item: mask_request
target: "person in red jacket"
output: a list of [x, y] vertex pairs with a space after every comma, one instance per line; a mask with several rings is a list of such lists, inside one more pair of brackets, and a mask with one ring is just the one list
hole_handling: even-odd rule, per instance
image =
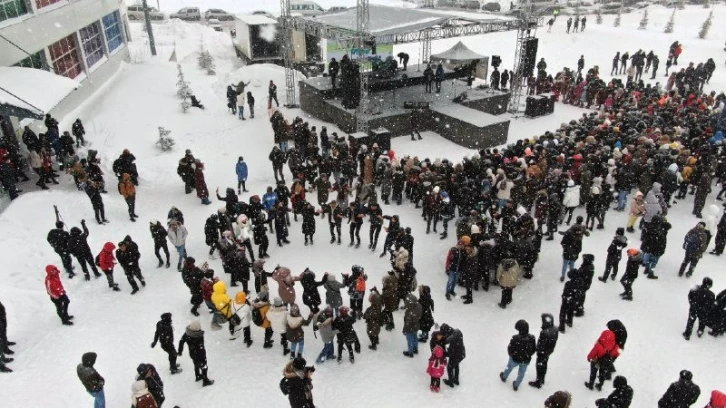
[[211, 269], [206, 269], [204, 272], [204, 277], [200, 283], [200, 287], [202, 292], [202, 297], [206, 305], [209, 309], [211, 314], [217, 310], [211, 300], [212, 295], [213, 291], [213, 285], [220, 280], [214, 276], [214, 271]]
[[108, 281], [109, 287], [115, 291], [120, 291], [120, 290], [117, 284], [115, 284], [113, 277], [113, 270], [116, 263], [113, 253], [116, 247], [112, 242], [106, 242], [104, 245], [102, 250], [97, 257], [97, 264], [102, 270], [106, 276]]
[[594, 386], [599, 392], [602, 388], [603, 384], [608, 373], [613, 371], [613, 360], [620, 355], [620, 350], [616, 342], [616, 337], [614, 332], [610, 330], [604, 330], [601, 334], [598, 340], [588, 355], [587, 360], [591, 364], [589, 381], [584, 383], [588, 389], [592, 390], [599, 369], [599, 382]]
[[708, 405], [704, 408], [726, 408], [726, 394], [721, 392], [717, 390], [713, 390], [711, 394], [711, 398]]
[[57, 313], [64, 325], [73, 325], [72, 321], [73, 317], [68, 315], [69, 298], [66, 293], [60, 278], [60, 272], [56, 266], [52, 265], [49, 265], [45, 267], [47, 275], [45, 281], [46, 290], [56, 308]]

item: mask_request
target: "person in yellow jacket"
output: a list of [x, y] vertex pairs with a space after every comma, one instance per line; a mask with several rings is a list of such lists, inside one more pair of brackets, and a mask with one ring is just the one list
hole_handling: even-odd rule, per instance
[[218, 316], [216, 321], [213, 321], [213, 325], [215, 324], [219, 325], [220, 322], [228, 321], [230, 334], [234, 336], [234, 326], [232, 317], [234, 313], [234, 308], [231, 299], [227, 293], [227, 289], [226, 284], [222, 281], [218, 281], [213, 286], [213, 292], [211, 298], [211, 300], [217, 312]]
[[122, 178], [118, 185], [119, 192], [124, 198], [127, 204], [131, 222], [135, 222], [138, 217], [135, 213], [135, 198], [136, 194], [135, 187], [131, 179], [131, 175], [127, 173], [123, 173]]
[[257, 299], [253, 302], [252, 307], [257, 310], [258, 310], [262, 318], [262, 323], [260, 324], [256, 321], [254, 323], [261, 327], [265, 330], [263, 348], [271, 348], [273, 343], [272, 337], [274, 333], [271, 327], [271, 323], [267, 318], [267, 314], [270, 308], [269, 297], [269, 293], [264, 291], [259, 293]]
[[675, 199], [685, 199], [687, 194], [688, 187], [691, 183], [691, 177], [695, 169], [697, 163], [697, 159], [693, 156], [689, 156], [683, 169], [681, 173], [681, 181], [679, 185], [679, 191]]

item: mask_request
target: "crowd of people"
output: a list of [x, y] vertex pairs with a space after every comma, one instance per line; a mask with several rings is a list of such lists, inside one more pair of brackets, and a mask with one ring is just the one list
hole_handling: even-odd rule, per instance
[[[432, 392], [439, 392], [441, 379], [450, 388], [460, 387], [459, 368], [466, 355], [463, 332], [434, 317], [433, 289], [453, 302], [457, 290], [464, 290], [463, 305], [471, 304], [497, 285], [501, 290], [500, 308], [513, 303], [513, 292], [523, 280], [533, 279], [541, 250], [557, 238], [562, 251], [561, 306], [557, 323], [552, 313], [543, 313], [539, 339], [530, 333], [529, 322], [518, 320], [508, 348], [509, 360], [499, 376], [504, 383], [515, 368], [514, 392], [521, 386], [532, 358], [536, 355], [536, 379], [528, 384], [539, 389], [545, 382], [548, 364], [560, 335], [585, 315], [586, 295], [591, 290], [597, 262], [605, 267], [600, 282], [607, 284], [618, 276], [623, 250], [628, 258], [621, 279], [623, 301], [633, 300], [633, 286], [641, 270], [648, 279], [657, 279], [658, 261], [669, 247], [668, 211], [674, 201], [693, 206], [694, 226], [676, 245], [682, 244], [684, 259], [677, 276], [690, 279], [705, 253], [720, 257], [726, 244], [726, 217], [714, 200], [709, 202], [715, 178], [719, 201], [726, 188], [726, 151], [723, 147], [724, 94], [702, 94], [699, 83], [685, 73], [671, 88], [642, 86], [642, 81], [611, 82], [599, 109], [532, 138], [517, 141], [502, 149], [484, 149], [458, 163], [402, 155], [319, 129], [296, 117], [290, 125], [279, 110], [270, 119], [275, 146], [269, 154], [276, 185], [240, 201], [250, 172], [241, 156], [235, 166], [238, 186], [215, 196], [223, 205], [206, 220], [203, 233], [211, 260], [218, 256], [227, 279], [185, 252], [188, 235], [182, 211], [172, 206], [165, 225], [155, 219], [149, 226], [159, 267], [170, 267], [169, 242], [176, 248], [181, 278], [189, 290], [192, 320], [175, 346], [171, 312], [162, 314], [151, 347], [159, 343], [168, 356], [171, 375], [183, 371], [177, 361], [186, 346], [194, 367], [195, 379], [210, 387], [204, 331], [198, 318], [201, 305], [210, 310], [212, 331], [227, 325], [231, 340], [242, 336], [247, 348], [252, 346], [252, 325], [264, 335], [262, 349], [274, 348], [274, 333], [279, 334], [280, 351], [291, 360], [284, 366], [280, 389], [294, 407], [313, 408], [313, 368], [304, 357], [306, 325], [321, 334], [322, 349], [315, 360], [318, 365], [333, 359], [342, 364], [345, 349], [351, 364], [361, 352], [361, 340], [355, 327], [362, 319], [371, 353], [379, 349], [381, 329], [395, 330], [394, 313], [402, 310], [407, 359], [419, 354], [419, 344], [428, 342], [430, 354], [426, 368]], [[329, 227], [331, 245], [342, 245], [343, 222], [347, 223], [348, 247], [360, 248], [362, 224], [368, 224], [368, 251], [390, 257], [391, 268], [379, 283], [370, 281], [364, 267], [353, 264], [349, 273], [316, 275], [310, 268], [297, 275], [284, 265], [266, 269], [271, 234], [280, 249], [291, 242], [293, 222], [299, 223], [305, 245], [313, 245], [319, 216]], [[60, 219], [47, 238], [69, 279], [75, 277], [72, 255], [81, 267], [86, 280], [105, 275], [112, 291], [120, 290], [112, 275], [116, 264], [120, 264], [134, 295], [144, 286], [138, 246], [129, 235], [117, 244], [108, 241], [95, 258], [86, 240], [89, 234], [85, 221], [68, 232]], [[586, 358], [591, 370], [584, 387], [600, 390], [612, 378], [613, 392], [596, 402], [598, 407], [630, 407], [635, 393], [623, 372], [613, 378], [615, 363], [624, 349], [628, 332], [620, 320], [611, 320]], [[712, 278], [705, 277], [688, 295], [689, 311], [683, 338], [690, 340], [697, 319], [697, 337], [706, 333], [717, 338], [726, 332], [726, 290], [714, 295]], [[71, 168], [76, 186], [89, 194], [98, 224], [106, 224], [101, 196], [105, 185], [96, 152], [89, 151], [84, 163], [61, 139], [55, 156]], [[414, 228], [448, 239], [451, 223], [456, 243], [444, 254], [446, 279], [421, 283], [414, 265]], [[165, 400], [161, 378], [153, 365], [141, 363], [132, 389], [136, 407], [160, 407]], [[132, 222], [136, 219], [134, 200], [139, 178], [133, 153], [125, 149], [112, 166]], [[204, 164], [188, 149], [176, 168], [188, 194], [195, 190], [203, 205], [212, 203], [204, 177]], [[692, 406], [701, 394], [690, 371], [684, 369], [658, 402], [660, 408]], [[609, 211], [629, 211], [627, 225], [614, 226], [613, 242], [600, 254], [582, 254], [582, 243], [594, 229], [605, 229]], [[105, 406], [104, 379], [95, 369], [96, 353], [85, 353], [76, 372], [98, 408]], [[46, 289], [63, 325], [74, 325], [59, 268], [47, 265]], [[422, 224], [404, 226], [394, 210], [406, 200], [422, 211]], [[0, 329], [0, 371], [11, 372], [5, 364], [12, 362], [3, 307]], [[571, 407], [571, 393], [560, 390], [545, 400], [545, 407]], [[53, 149], [53, 137], [29, 138], [22, 140], [33, 151]], [[600, 77], [596, 67], [587, 72], [587, 103], [599, 98], [588, 86]], [[631, 58], [638, 72], [649, 57], [640, 50]], [[714, 390], [709, 407], [723, 407], [724, 394]], [[57, 123], [47, 119], [48, 133], [57, 133]], [[243, 288], [230, 297], [226, 284]], [[349, 307], [343, 304], [342, 290], [349, 294]], [[269, 280], [277, 282], [277, 296], [273, 295]], [[302, 298], [297, 298], [297, 284], [302, 287]], [[379, 249], [379, 235], [387, 233]]]

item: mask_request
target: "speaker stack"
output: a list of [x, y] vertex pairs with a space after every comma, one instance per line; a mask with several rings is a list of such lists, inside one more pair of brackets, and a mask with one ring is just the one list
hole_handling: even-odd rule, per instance
[[522, 70], [524, 78], [531, 76], [533, 76], [537, 61], [536, 61], [538, 46], [538, 38], [531, 37], [524, 40], [522, 52], [523, 56], [523, 63]]

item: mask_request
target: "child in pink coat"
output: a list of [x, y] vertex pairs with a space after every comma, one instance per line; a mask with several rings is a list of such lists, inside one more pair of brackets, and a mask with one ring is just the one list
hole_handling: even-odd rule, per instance
[[436, 345], [432, 351], [432, 355], [429, 359], [427, 371], [431, 378], [430, 386], [430, 390], [438, 393], [440, 390], [440, 381], [446, 370], [447, 360], [444, 354], [444, 349], [440, 346]]

